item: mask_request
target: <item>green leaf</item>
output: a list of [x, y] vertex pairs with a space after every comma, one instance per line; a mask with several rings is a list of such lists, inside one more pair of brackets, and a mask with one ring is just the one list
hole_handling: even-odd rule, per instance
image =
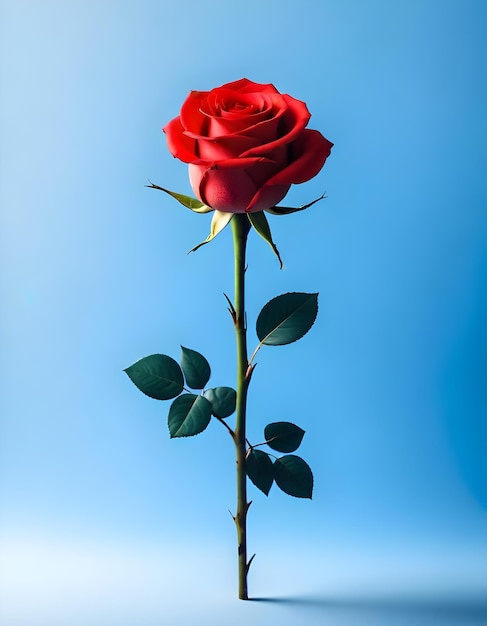
[[322, 196], [309, 203], [296, 208], [291, 207], [287, 207], [275, 206], [269, 209], [266, 209], [266, 211], [272, 214], [279, 215], [285, 215], [301, 211], [306, 209], [325, 198], [327, 197], [324, 193]]
[[147, 187], [154, 189], [160, 190], [170, 195], [171, 196], [184, 206], [197, 213], [207, 213], [212, 211], [213, 209], [196, 199], [191, 197], [168, 190], [152, 183]]
[[277, 257], [280, 263], [280, 267], [282, 270], [283, 263], [278, 250], [272, 239], [270, 228], [266, 217], [264, 212], [262, 210], [261, 212], [249, 213], [247, 214], [250, 222], [259, 235], [268, 243]]
[[194, 252], [204, 245], [208, 243], [218, 235], [227, 225], [233, 217], [233, 213], [217, 211], [215, 210], [213, 215], [210, 229], [210, 233], [206, 239], [206, 240], [202, 242], [190, 250], [190, 252]]
[[273, 464], [268, 454], [259, 450], [251, 449], [246, 459], [246, 472], [253, 484], [267, 496], [272, 485], [274, 477]]
[[181, 346], [181, 366], [188, 386], [193, 389], [203, 389], [210, 377], [211, 373], [210, 365], [204, 356], [193, 350]]
[[277, 451], [287, 453], [295, 451], [299, 446], [305, 433], [305, 431], [293, 423], [287, 422], [277, 422], [268, 424], [265, 428], [264, 435], [268, 446]]
[[317, 293], [304, 293], [296, 292], [281, 295], [274, 298], [265, 305], [259, 314], [256, 325], [257, 334], [261, 343], [267, 345], [283, 345], [291, 343], [299, 339], [307, 333], [312, 326], [316, 318], [318, 310]]
[[203, 431], [208, 425], [211, 419], [211, 404], [203, 396], [194, 394], [183, 394], [175, 400], [171, 405], [168, 417], [168, 425], [171, 438], [178, 437], [186, 437], [195, 435]]
[[129, 367], [124, 370], [135, 385], [145, 394], [152, 398], [160, 400], [165, 400], [173, 398], [177, 396], [182, 392], [184, 384], [183, 374], [179, 365], [175, 360], [168, 356], [159, 354], [154, 354], [141, 359]]
[[212, 407], [212, 414], [219, 418], [224, 418], [230, 416], [235, 411], [236, 405], [236, 392], [233, 388], [227, 387], [218, 387], [206, 390], [203, 395], [210, 403]]
[[279, 488], [287, 494], [299, 498], [312, 498], [313, 484], [313, 475], [309, 466], [303, 459], [295, 455], [286, 455], [276, 460], [274, 464], [274, 478]]

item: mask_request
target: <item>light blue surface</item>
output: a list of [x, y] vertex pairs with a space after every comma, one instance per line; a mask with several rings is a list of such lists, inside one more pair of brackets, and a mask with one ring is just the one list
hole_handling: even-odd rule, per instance
[[[328, 198], [304, 213], [269, 220], [285, 264], [283, 272], [264, 241], [253, 235], [249, 244], [248, 295], [249, 345], [253, 349], [255, 317], [267, 299], [287, 291], [320, 291], [320, 314], [313, 330], [295, 345], [261, 350], [249, 395], [249, 438], [260, 441], [267, 421], [290, 420], [307, 430], [300, 451], [316, 474], [313, 502], [290, 499], [273, 487], [268, 499], [251, 487], [250, 549], [257, 552], [251, 584], [252, 595], [343, 594], [354, 585], [353, 596], [377, 566], [377, 594], [388, 579], [395, 590], [408, 590], [428, 562], [431, 572], [445, 571], [444, 590], [464, 579], [476, 593], [485, 584], [479, 563], [487, 562], [487, 211], [486, 159], [487, 111], [487, 3], [480, 1], [359, 1], [135, 2], [5, 2], [0, 9], [1, 82], [0, 379], [1, 392], [0, 529], [6, 546], [42, 545], [43, 555], [56, 554], [66, 542], [74, 552], [109, 540], [114, 552], [152, 543], [170, 555], [157, 572], [203, 570], [202, 556], [218, 553], [216, 568], [227, 567], [227, 594], [234, 594], [234, 530], [226, 508], [234, 508], [234, 458], [229, 436], [217, 423], [195, 439], [170, 441], [165, 421], [169, 405], [142, 396], [121, 370], [143, 356], [159, 351], [178, 358], [180, 344], [202, 352], [212, 364], [211, 385], [234, 385], [234, 339], [223, 293], [232, 294], [232, 256], [229, 230], [192, 256], [185, 253], [208, 235], [210, 217], [194, 215], [162, 194], [143, 187], [149, 181], [190, 194], [186, 166], [170, 156], [160, 129], [175, 115], [190, 89], [204, 90], [243, 77], [272, 84], [307, 103], [312, 115], [310, 125], [336, 144], [319, 177], [290, 191], [284, 204], [300, 206], [327, 191]], [[218, 586], [219, 571], [205, 582], [205, 598]], [[99, 587], [108, 616], [112, 605]], [[93, 556], [88, 571], [98, 567]]]

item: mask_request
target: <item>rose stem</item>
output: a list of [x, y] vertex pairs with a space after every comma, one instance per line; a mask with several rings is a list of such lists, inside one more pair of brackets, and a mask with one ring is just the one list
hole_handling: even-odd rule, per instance
[[250, 229], [250, 223], [246, 214], [234, 214], [231, 222], [233, 238], [235, 266], [235, 299], [234, 306], [236, 314], [235, 321], [237, 360], [237, 388], [236, 425], [234, 433], [234, 440], [236, 448], [237, 492], [237, 511], [235, 517], [238, 542], [238, 559], [239, 599], [248, 600], [247, 579], [248, 568], [247, 557], [247, 532], [246, 525], [248, 506], [245, 462], [246, 452], [246, 405], [249, 380], [245, 315], [245, 258], [247, 237]]

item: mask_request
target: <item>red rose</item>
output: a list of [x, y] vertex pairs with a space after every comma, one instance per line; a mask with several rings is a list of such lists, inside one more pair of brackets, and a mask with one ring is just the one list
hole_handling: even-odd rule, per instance
[[305, 128], [310, 118], [306, 104], [286, 94], [280, 94], [272, 84], [257, 84], [245, 78], [205, 92], [192, 91], [183, 104], [179, 115], [164, 127], [170, 152], [176, 157], [189, 164], [189, 175], [192, 188], [199, 200], [215, 210], [234, 213], [257, 212], [271, 208], [284, 198], [292, 183], [303, 183], [315, 176], [325, 163], [333, 145], [317, 131]]

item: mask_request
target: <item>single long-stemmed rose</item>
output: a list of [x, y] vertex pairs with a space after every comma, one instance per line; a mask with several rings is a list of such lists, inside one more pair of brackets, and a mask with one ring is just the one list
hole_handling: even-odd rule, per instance
[[[236, 390], [228, 386], [205, 389], [211, 374], [209, 362], [198, 352], [183, 347], [179, 364], [167, 355], [156, 354], [141, 359], [125, 370], [137, 387], [152, 398], [163, 400], [174, 399], [169, 411], [168, 424], [171, 437], [193, 436], [203, 431], [213, 418], [224, 425], [235, 443], [237, 468], [237, 510], [233, 517], [237, 528], [238, 548], [239, 598], [248, 599], [247, 576], [252, 558], [248, 561], [246, 520], [250, 503], [247, 498], [247, 476], [266, 496], [274, 482], [285, 492], [295, 497], [312, 498], [313, 477], [307, 462], [292, 453], [299, 447], [305, 431], [291, 422], [272, 422], [264, 428], [264, 442], [252, 445], [246, 437], [246, 401], [256, 353], [264, 345], [285, 345], [302, 337], [313, 325], [317, 312], [317, 294], [289, 293], [274, 298], [264, 306], [257, 318], [256, 329], [259, 342], [249, 360], [247, 348], [245, 298], [246, 243], [250, 229], [254, 228], [270, 245], [280, 260], [264, 211], [281, 216], [310, 207], [321, 198], [298, 208], [276, 206], [287, 193], [291, 184], [304, 182], [315, 176], [323, 166], [333, 145], [317, 131], [306, 128], [310, 115], [305, 103], [278, 92], [274, 86], [241, 79], [206, 92], [192, 91], [183, 105], [180, 114], [164, 127], [169, 149], [174, 156], [189, 164], [190, 182], [197, 199], [151, 184], [150, 186], [165, 192], [196, 213], [214, 212], [209, 236], [193, 250], [210, 241], [231, 222], [235, 264], [235, 290], [233, 303], [227, 298], [236, 333], [237, 365]], [[258, 449], [263, 445], [286, 455], [278, 457]], [[236, 417], [233, 429], [225, 419], [235, 412]], [[198, 395], [187, 391], [184, 382], [191, 389], [200, 391]]]

